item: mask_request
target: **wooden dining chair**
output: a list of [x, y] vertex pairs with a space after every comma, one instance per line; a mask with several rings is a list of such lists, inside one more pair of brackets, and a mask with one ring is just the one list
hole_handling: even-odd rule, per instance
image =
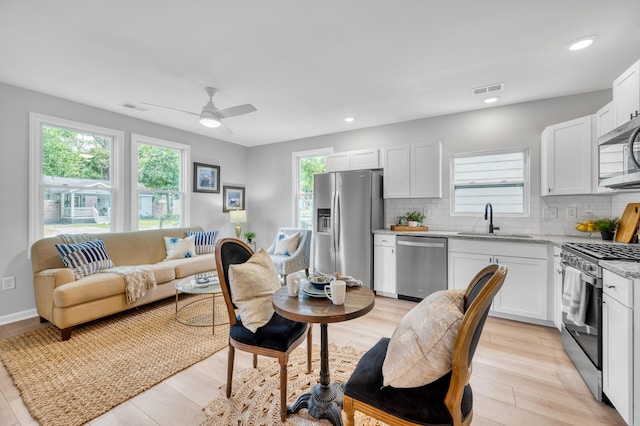
[[309, 324], [292, 321], [282, 317], [275, 312], [267, 324], [257, 329], [255, 334], [243, 326], [241, 318], [235, 313], [237, 308], [232, 300], [228, 274], [230, 265], [244, 263], [254, 254], [249, 246], [238, 239], [227, 238], [217, 241], [215, 251], [216, 263], [220, 284], [227, 308], [230, 322], [228, 364], [226, 394], [227, 398], [231, 397], [235, 348], [253, 354], [253, 367], [257, 367], [257, 356], [262, 355], [277, 358], [280, 366], [281, 421], [285, 421], [287, 414], [287, 366], [289, 354], [307, 338], [307, 372], [311, 373], [312, 337], [312, 328]]
[[431, 383], [420, 387], [402, 388], [384, 387], [382, 369], [390, 339], [383, 338], [363, 356], [345, 386], [343, 400], [348, 426], [354, 426], [354, 414], [356, 410], [391, 425], [470, 425], [472, 417], [472, 392], [469, 383], [471, 372], [471, 362], [493, 299], [503, 284], [508, 269], [504, 266], [493, 264], [484, 268], [473, 278], [464, 295], [464, 315], [456, 336], [452, 352], [452, 368], [450, 372]]

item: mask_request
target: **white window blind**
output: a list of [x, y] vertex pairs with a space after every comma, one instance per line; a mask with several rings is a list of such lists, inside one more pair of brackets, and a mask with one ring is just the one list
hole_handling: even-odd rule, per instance
[[486, 203], [491, 203], [495, 213], [518, 215], [527, 213], [528, 157], [528, 151], [524, 149], [508, 151], [485, 153], [461, 154], [452, 156], [452, 207], [453, 213], [482, 213]]

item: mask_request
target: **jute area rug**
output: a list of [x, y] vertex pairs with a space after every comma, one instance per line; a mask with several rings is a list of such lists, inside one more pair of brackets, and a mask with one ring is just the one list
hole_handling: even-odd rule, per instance
[[[62, 342], [57, 327], [50, 326], [5, 339], [0, 341], [0, 358], [11, 376], [32, 416], [42, 425], [79, 425], [87, 422], [178, 372], [204, 359], [228, 345], [228, 325], [216, 326], [213, 336], [211, 327], [190, 327], [178, 323], [175, 318], [175, 299], [170, 298], [96, 321], [75, 327], [70, 340]], [[211, 299], [193, 305], [193, 319], [211, 313], [212, 305]], [[228, 321], [223, 297], [216, 297], [216, 325]]]
[[[237, 425], [281, 425], [280, 416], [280, 393], [279, 364], [274, 360], [260, 356], [257, 368], [248, 368], [234, 373], [231, 398], [226, 398], [226, 384], [220, 387], [220, 396], [208, 404], [204, 409], [207, 419], [202, 426]], [[288, 369], [288, 405], [292, 405], [300, 395], [306, 392], [319, 381], [320, 361], [320, 349], [318, 345], [313, 346], [312, 373], [306, 374], [306, 343], [290, 354]], [[354, 369], [363, 352], [356, 351], [352, 348], [329, 345], [331, 382], [346, 382]], [[298, 413], [289, 415], [284, 425], [332, 425], [327, 419], [316, 419], [308, 415], [307, 410], [303, 409]], [[355, 420], [356, 425], [373, 426], [386, 425], [356, 411]], [[346, 422], [346, 417], [343, 411], [343, 421]]]

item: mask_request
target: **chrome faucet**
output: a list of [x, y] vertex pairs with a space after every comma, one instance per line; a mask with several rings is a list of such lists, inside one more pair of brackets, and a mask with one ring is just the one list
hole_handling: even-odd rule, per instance
[[486, 203], [485, 208], [484, 218], [485, 220], [489, 219], [489, 234], [493, 234], [494, 230], [499, 230], [500, 228], [493, 225], [493, 208], [491, 203]]

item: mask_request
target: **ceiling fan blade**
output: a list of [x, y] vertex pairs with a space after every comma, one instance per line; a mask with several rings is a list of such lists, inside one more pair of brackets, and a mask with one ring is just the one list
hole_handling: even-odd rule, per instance
[[225, 135], [233, 135], [233, 132], [223, 121], [220, 126], [214, 129], [219, 133]]
[[201, 114], [188, 111], [178, 109], [160, 105], [153, 104], [141, 101], [138, 103], [154, 107], [180, 112], [196, 116], [201, 116], [199, 115]]
[[220, 110], [219, 111], [223, 118], [228, 118], [249, 113], [253, 112], [257, 110], [253, 105], [249, 104], [244, 104], [237, 106], [228, 108]]

